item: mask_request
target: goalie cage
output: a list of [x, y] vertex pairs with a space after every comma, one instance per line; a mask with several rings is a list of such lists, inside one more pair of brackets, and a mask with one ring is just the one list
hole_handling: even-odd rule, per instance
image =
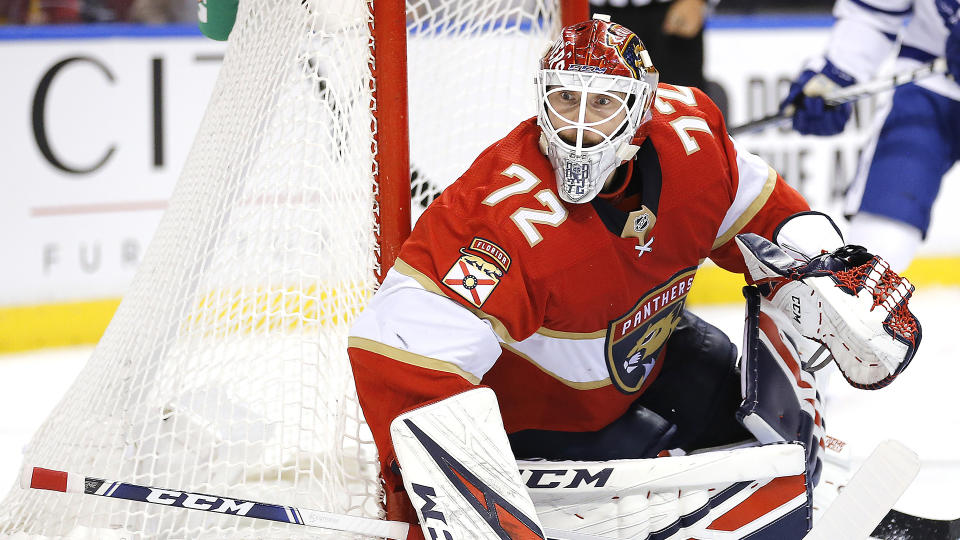
[[[345, 350], [347, 330], [393, 259], [410, 225], [410, 189], [414, 217], [484, 149], [523, 119], [535, 115], [535, 63], [562, 26], [588, 17], [586, 0], [408, 0], [405, 7], [397, 0], [243, 0], [212, 97], [168, 208], [128, 292], [84, 369], [25, 449], [25, 463], [172, 489], [211, 493], [367, 517], [382, 517], [376, 451], [358, 406]], [[57, 537], [101, 539], [316, 538], [319, 533], [288, 525], [98, 497], [27, 490], [13, 486], [0, 508], [0, 538]], [[409, 131], [403, 112], [409, 95]]]

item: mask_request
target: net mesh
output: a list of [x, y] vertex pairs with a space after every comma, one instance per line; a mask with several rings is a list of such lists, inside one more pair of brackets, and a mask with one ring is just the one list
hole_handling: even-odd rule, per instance
[[[375, 289], [374, 184], [375, 154], [371, 86], [371, 4], [362, 0], [242, 2], [219, 77], [186, 166], [130, 290], [86, 366], [26, 449], [23, 463], [140, 484], [377, 518], [382, 513], [375, 449], [357, 403], [345, 351], [347, 328]], [[536, 59], [559, 29], [558, 9], [546, 0], [427, 0], [407, 3], [411, 163], [414, 215], [469, 166], [473, 158], [522, 119], [535, 115], [535, 92], [532, 82]], [[25, 490], [13, 486], [0, 509], [0, 536], [92, 538], [273, 538], [324, 537], [322, 530], [92, 496]]]

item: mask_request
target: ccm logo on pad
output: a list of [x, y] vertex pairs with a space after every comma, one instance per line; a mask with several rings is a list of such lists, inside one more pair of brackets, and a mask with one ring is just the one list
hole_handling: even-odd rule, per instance
[[609, 479], [614, 468], [604, 468], [592, 474], [586, 469], [543, 469], [521, 470], [521, 477], [524, 481], [527, 488], [536, 489], [549, 489], [553, 488], [576, 489], [582, 486], [603, 487]]

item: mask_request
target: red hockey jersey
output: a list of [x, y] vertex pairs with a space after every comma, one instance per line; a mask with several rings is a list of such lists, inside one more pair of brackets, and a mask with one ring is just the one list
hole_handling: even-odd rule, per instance
[[585, 204], [566, 204], [558, 197], [554, 172], [538, 146], [540, 130], [531, 118], [483, 152], [466, 172], [424, 212], [382, 286], [350, 332], [349, 352], [361, 402], [377, 443], [388, 484], [394, 484], [388, 469], [392, 453], [388, 430], [390, 420], [403, 411], [480, 384], [492, 387], [498, 397], [506, 431], [537, 429], [584, 431], [598, 430], [620, 416], [661, 371], [665, 341], [676, 326], [698, 266], [708, 257], [725, 269], [743, 273], [746, 268], [732, 237], [746, 231], [770, 237], [777, 225], [788, 216], [809, 209], [801, 196], [761, 159], [741, 149], [728, 135], [720, 112], [700, 90], [661, 84], [644, 140], [634, 160], [621, 168], [618, 188]]

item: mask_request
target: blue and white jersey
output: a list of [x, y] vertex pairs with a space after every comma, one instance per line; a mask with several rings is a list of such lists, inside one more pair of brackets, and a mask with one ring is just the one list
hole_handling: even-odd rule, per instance
[[[894, 72], [910, 70], [945, 54], [945, 44], [948, 34], [947, 26], [938, 11], [934, 0], [838, 0], [834, 8], [834, 16], [838, 19], [833, 28], [826, 56], [833, 63], [862, 82], [873, 78], [882, 62], [892, 53], [899, 35], [902, 41]], [[936, 75], [924, 79], [916, 84], [955, 100], [960, 100], [960, 85], [943, 75]], [[957, 0], [946, 0], [948, 4]]]

